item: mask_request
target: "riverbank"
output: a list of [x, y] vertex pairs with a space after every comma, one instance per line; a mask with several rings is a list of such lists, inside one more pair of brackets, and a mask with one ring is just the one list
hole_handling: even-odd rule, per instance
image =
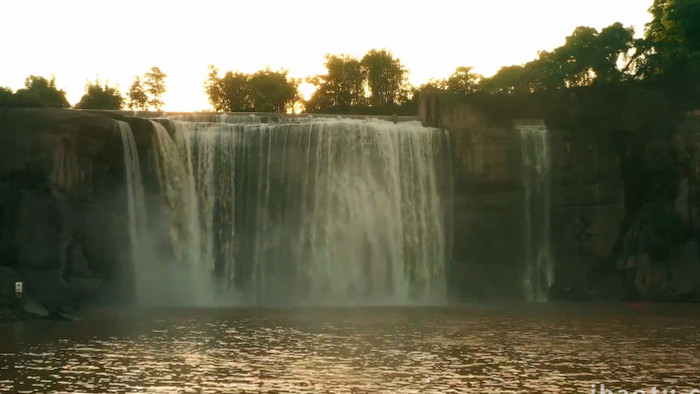
[[0, 307], [0, 324], [9, 323], [22, 320], [26, 320], [31, 317], [14, 309]]

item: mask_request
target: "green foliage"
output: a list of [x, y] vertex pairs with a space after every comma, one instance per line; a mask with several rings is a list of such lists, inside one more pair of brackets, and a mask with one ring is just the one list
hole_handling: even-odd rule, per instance
[[[466, 102], [487, 113], [491, 118], [540, 117], [556, 118], [567, 112], [560, 104], [567, 101], [566, 96], [582, 94], [581, 88], [589, 88], [602, 108], [599, 113], [589, 112], [590, 119], [608, 119], [609, 109], [619, 107], [613, 96], [605, 96], [602, 92], [614, 94], [636, 88], [657, 92], [666, 97], [663, 101], [674, 109], [687, 110], [700, 104], [700, 52], [694, 51], [697, 32], [700, 28], [700, 0], [657, 0], [650, 10], [654, 18], [646, 28], [646, 39], [634, 39], [632, 29], [617, 22], [600, 30], [586, 26], [577, 27], [566, 39], [564, 45], [549, 51], [541, 51], [536, 59], [524, 64], [504, 67], [491, 77], [484, 78], [472, 73], [470, 67], [459, 67], [448, 80], [433, 81], [416, 89], [416, 95], [440, 94], [445, 102]], [[625, 92], [623, 103], [629, 98]], [[655, 108], [646, 108], [653, 113]]]
[[473, 68], [471, 67], [458, 67], [454, 73], [446, 80], [445, 87], [447, 90], [456, 94], [469, 95], [478, 92], [480, 89], [479, 82], [483, 80], [483, 76], [472, 72]]
[[26, 94], [20, 95], [13, 93], [12, 89], [5, 87], [0, 87], [0, 107], [42, 107], [44, 106], [37, 96], [36, 98]]
[[645, 26], [645, 40], [641, 41], [639, 47], [643, 49], [643, 59], [639, 68], [639, 73], [647, 85], [664, 92], [671, 100], [675, 106], [681, 109], [693, 109], [700, 104], [700, 0], [656, 0], [649, 10], [653, 17], [651, 22]]
[[367, 83], [370, 93], [369, 101], [372, 106], [377, 107], [400, 104], [406, 101], [408, 97], [407, 71], [398, 58], [394, 58], [391, 52], [385, 49], [380, 50], [372, 49], [364, 55], [360, 62], [366, 76]]
[[157, 112], [160, 111], [163, 105], [162, 96], [166, 91], [164, 79], [168, 76], [157, 67], [152, 67], [149, 72], [144, 74], [144, 81], [145, 91], [149, 98], [148, 105], [155, 108]]
[[54, 76], [49, 80], [43, 77], [31, 75], [25, 79], [25, 88], [17, 90], [14, 94], [10, 96], [11, 90], [4, 87], [0, 103], [4, 102], [5, 105], [24, 107], [55, 107], [66, 108], [70, 106], [66, 98], [66, 93], [62, 90], [57, 89]]
[[609, 83], [618, 82], [624, 79], [623, 71], [617, 67], [618, 60], [632, 49], [634, 45], [633, 36], [634, 32], [632, 28], [625, 28], [621, 23], [615, 23], [599, 31], [589, 27], [577, 27], [571, 36], [567, 37], [565, 45], [554, 50], [553, 55], [555, 61], [560, 65], [561, 75], [564, 79], [565, 86], [591, 86], [594, 82], [603, 83]]
[[118, 89], [114, 87], [110, 87], [106, 81], [103, 86], [98, 79], [93, 82], [88, 82], [85, 87], [86, 92], [75, 106], [77, 109], [97, 109], [120, 110], [123, 106], [123, 99]]
[[481, 84], [484, 91], [489, 92], [496, 95], [501, 94], [513, 95], [520, 94], [531, 93], [537, 90], [536, 79], [532, 69], [534, 68], [520, 65], [514, 65], [512, 66], [502, 67], [493, 77], [485, 79]]
[[15, 96], [11, 88], [5, 87], [0, 86], [0, 106], [9, 106], [13, 104], [14, 102], [13, 97]]
[[700, 51], [700, 0], [655, 0], [653, 5], [649, 10], [653, 18], [651, 22], [646, 25], [646, 38], [655, 43], [674, 43], [682, 44], [690, 52]]
[[695, 30], [700, 23], [694, 7], [700, 0], [657, 0], [652, 10], [655, 19], [647, 27], [647, 38], [635, 41], [632, 29], [615, 23], [599, 31], [589, 27], [577, 27], [561, 47], [539, 53], [537, 58], [525, 64], [501, 68], [494, 76], [482, 79], [469, 75], [470, 68], [459, 68], [452, 78], [466, 83], [448, 83], [449, 80], [434, 81], [419, 88], [417, 94], [440, 95], [443, 106], [450, 106], [457, 102], [470, 104], [493, 121], [502, 121], [517, 118], [544, 118], [551, 129], [591, 135], [598, 141], [609, 146], [618, 156], [624, 184], [624, 216], [613, 255], [648, 253], [655, 259], [664, 259], [672, 248], [688, 239], [687, 227], [674, 208], [681, 172], [672, 141], [676, 127], [675, 111], [694, 106], [692, 92], [698, 93], [700, 54], [693, 48]]
[[294, 103], [298, 102], [300, 98], [298, 90], [299, 80], [287, 78], [288, 71], [282, 70], [275, 72], [267, 69], [258, 71], [248, 78], [248, 84], [250, 91], [250, 97], [254, 111], [267, 112], [276, 112], [280, 113], [292, 111]]
[[210, 71], [209, 76], [204, 85], [209, 100], [215, 111], [223, 112], [252, 111], [253, 106], [250, 100], [250, 94], [248, 82], [248, 75], [243, 73], [228, 71], [223, 77], [219, 77], [218, 70], [212, 65], [209, 66]]
[[148, 107], [148, 95], [147, 95], [140, 77], [135, 77], [134, 81], [130, 87], [127, 95], [129, 100], [128, 105], [129, 109], [134, 110], [146, 110]]
[[665, 17], [677, 32], [678, 37], [682, 40], [690, 53], [696, 52], [700, 51], [700, 1], [696, 0], [678, 0], [671, 2]]
[[372, 49], [365, 54], [361, 60], [347, 55], [335, 55], [327, 54], [325, 66], [328, 72], [306, 79], [317, 87], [312, 97], [306, 102], [306, 111], [311, 112], [342, 113], [387, 114], [414, 114], [417, 110], [417, 90], [410, 87], [407, 81], [408, 72], [398, 59], [385, 49], [380, 50]]
[[601, 84], [589, 87], [578, 87], [554, 93], [546, 99], [548, 125], [554, 128], [579, 131], [583, 133], [591, 133], [601, 138], [611, 137], [610, 142], [616, 144], [642, 144], [658, 139], [667, 139], [671, 136], [674, 124], [668, 101], [661, 92], [639, 86], [634, 83], [621, 83], [617, 84]]
[[221, 78], [217, 69], [211, 64], [208, 78], [203, 85], [211, 104], [216, 111], [231, 112], [283, 112], [292, 111], [295, 104], [299, 102], [300, 96], [298, 90], [299, 80], [288, 78], [287, 70], [273, 71], [268, 69], [259, 71], [253, 74], [229, 71]]
[[647, 11], [652, 15], [652, 19], [645, 27], [645, 34], [646, 38], [656, 42], [665, 41], [667, 40], [667, 32], [663, 22], [665, 5], [670, 1], [668, 0], [654, 0], [653, 4]]
[[[616, 83], [629, 79], [628, 65], [632, 60], [629, 54], [634, 48], [633, 30], [617, 22], [599, 31], [594, 28], [581, 26], [576, 28], [571, 35], [567, 37], [564, 45], [550, 52], [541, 51], [536, 59], [521, 66], [502, 67], [494, 76], [483, 81], [483, 90], [493, 94], [524, 94], [558, 90], [571, 87], [590, 86], [597, 83]], [[628, 61], [620, 68], [619, 62], [622, 58]]]
[[567, 37], [564, 45], [551, 51], [540, 51], [537, 58], [525, 64], [503, 67], [489, 79], [472, 72], [472, 67], [458, 67], [448, 79], [429, 82], [416, 90], [418, 96], [426, 94], [440, 94], [448, 101], [467, 102], [497, 117], [509, 116], [520, 117], [544, 116], [550, 100], [560, 91], [576, 87], [592, 86], [598, 84], [613, 84], [620, 83], [633, 79], [633, 63], [637, 60], [635, 46], [638, 42], [633, 39], [633, 30], [617, 22], [599, 31], [590, 27], [578, 27]]
[[306, 80], [316, 86], [316, 90], [306, 105], [307, 112], [326, 112], [330, 113], [341, 112], [349, 112], [354, 108], [365, 106], [367, 102], [365, 95], [365, 72], [359, 60], [347, 55], [335, 55], [327, 54], [325, 66], [327, 70], [326, 75], [318, 75]]
[[128, 107], [132, 110], [146, 110], [150, 107], [154, 108], [156, 111], [160, 111], [164, 103], [161, 96], [166, 92], [165, 79], [168, 76], [157, 67], [152, 67], [150, 71], [141, 76], [135, 76], [134, 81], [130, 87], [127, 94], [128, 100]]

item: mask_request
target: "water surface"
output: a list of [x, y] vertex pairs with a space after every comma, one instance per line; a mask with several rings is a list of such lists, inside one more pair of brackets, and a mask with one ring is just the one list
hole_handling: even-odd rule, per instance
[[78, 322], [28, 321], [0, 325], [0, 392], [181, 392], [185, 393], [250, 392], [590, 392], [592, 385], [605, 384], [606, 388], [634, 390], [654, 387], [676, 389], [679, 393], [700, 387], [700, 308], [696, 305], [596, 305], [516, 304], [512, 305], [435, 308], [159, 309], [93, 311]]

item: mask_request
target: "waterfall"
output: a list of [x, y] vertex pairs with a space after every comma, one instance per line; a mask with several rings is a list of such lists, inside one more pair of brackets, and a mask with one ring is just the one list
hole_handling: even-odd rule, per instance
[[181, 267], [183, 274], [174, 279], [180, 288], [185, 288], [189, 303], [255, 305], [304, 304], [355, 305], [422, 303], [441, 303], [445, 300], [446, 214], [442, 191], [446, 134], [440, 130], [425, 128], [416, 122], [395, 124], [376, 120], [318, 119], [277, 123], [258, 123], [252, 116], [247, 123], [235, 118], [232, 125], [223, 118], [211, 123], [164, 120], [153, 121], [156, 170], [161, 186], [159, 225], [167, 235], [173, 261], [152, 263], [169, 267]]
[[172, 134], [160, 123], [151, 121], [153, 129], [153, 145], [155, 156], [156, 171], [160, 185], [160, 197], [158, 214], [153, 220], [152, 238], [145, 241], [152, 245], [169, 245], [168, 250], [158, 249], [157, 256], [150, 263], [148, 270], [153, 279], [149, 282], [150, 295], [145, 298], [147, 303], [181, 305], [212, 305], [213, 261], [210, 251], [203, 243], [203, 230], [200, 223], [199, 202], [206, 201], [206, 196], [198, 196], [193, 175], [193, 168], [189, 141], [178, 127]]
[[547, 301], [549, 289], [553, 283], [554, 275], [554, 261], [550, 248], [550, 155], [549, 134], [545, 125], [541, 123], [516, 125], [520, 138], [523, 170], [524, 204], [524, 232], [525, 252], [522, 277], [522, 284], [525, 297], [528, 301], [543, 302]]
[[123, 146], [124, 169], [127, 199], [128, 226], [131, 257], [136, 281], [136, 291], [137, 295], [141, 293], [145, 276], [141, 269], [143, 263], [144, 253], [141, 237], [145, 236], [144, 226], [146, 216], [144, 191], [141, 176], [140, 164], [136, 145], [132, 131], [128, 123], [121, 121], [116, 121], [116, 125], [120, 132]]

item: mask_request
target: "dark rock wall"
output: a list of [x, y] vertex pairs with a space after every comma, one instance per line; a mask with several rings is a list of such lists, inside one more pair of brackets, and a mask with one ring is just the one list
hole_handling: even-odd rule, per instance
[[466, 108], [455, 108], [444, 112], [439, 120], [440, 124], [451, 131], [453, 173], [454, 178], [453, 229], [453, 258], [449, 265], [449, 282], [452, 297], [456, 299], [517, 299], [521, 295], [519, 274], [522, 252], [522, 184], [519, 177], [518, 161], [514, 159], [520, 149], [512, 128], [488, 125], [478, 114]]
[[[700, 209], [700, 117], [697, 113], [688, 116], [675, 131], [674, 148], [669, 157], [677, 157], [682, 174], [674, 207], [693, 236], [674, 245], [668, 253], [655, 257], [646, 252], [633, 254], [629, 245], [639, 229], [629, 224], [639, 222], [640, 209], [626, 209], [626, 201], [635, 201], [638, 178], [626, 179], [619, 151], [603, 134], [550, 128], [551, 163], [551, 251], [556, 264], [555, 281], [548, 298], [556, 300], [629, 299], [671, 301], [700, 300], [700, 261], [698, 257]], [[451, 131], [454, 179], [453, 258], [450, 264], [450, 285], [452, 296], [457, 300], [521, 299], [521, 269], [524, 259], [522, 159], [516, 121], [489, 121], [465, 105], [442, 106], [432, 97], [423, 103], [421, 110], [423, 125], [446, 128]], [[642, 172], [641, 168], [627, 168], [627, 176]], [[643, 182], [654, 183], [659, 180], [643, 178]], [[646, 185], [645, 190], [652, 190], [656, 185]]]
[[115, 128], [114, 120], [100, 115], [77, 111], [50, 109], [18, 109], [0, 108], [0, 265], [6, 274], [0, 280], [0, 287], [4, 293], [13, 288], [11, 281], [24, 280], [27, 294], [49, 308], [60, 308], [71, 305], [90, 294], [94, 296], [107, 282], [116, 288], [108, 289], [109, 297], [129, 298], [130, 270], [127, 263], [128, 240], [126, 236], [126, 199], [124, 195], [122, 145], [120, 134]]
[[613, 248], [619, 236], [624, 213], [624, 181], [621, 173], [619, 159], [606, 143], [599, 141], [589, 135], [574, 134], [558, 130], [550, 130], [551, 134], [552, 189], [551, 204], [551, 239], [556, 267], [556, 280], [554, 292], [564, 297], [581, 296], [585, 293], [607, 297], [619, 298], [623, 296], [619, 281], [618, 273], [610, 272], [612, 277], [599, 282], [590, 283], [589, 274], [594, 268], [608, 264], [613, 252]]
[[[138, 145], [145, 186], [151, 195], [157, 195], [159, 186], [151, 162], [152, 127], [149, 121], [117, 114], [51, 109], [0, 109], [0, 300], [10, 298], [13, 281], [24, 280], [27, 292], [48, 308], [60, 309], [91, 293], [91, 299], [133, 300], [132, 273], [129, 266], [126, 200], [123, 173], [122, 141], [114, 119], [129, 122]], [[551, 128], [551, 250], [556, 262], [555, 283], [549, 299], [617, 299], [694, 300], [700, 295], [700, 264], [698, 260], [700, 233], [700, 115], [689, 115], [680, 124], [672, 143], [681, 173], [674, 208], [691, 234], [664, 255], [624, 252], [624, 245], [630, 238], [630, 226], [625, 224], [631, 189], [626, 181], [619, 151], [614, 151], [610, 143], [595, 135]], [[452, 247], [448, 275], [450, 294], [456, 300], [522, 299], [521, 278], [524, 251], [522, 157], [516, 122], [490, 122], [467, 107], [442, 108], [432, 101], [422, 122], [450, 130], [453, 191], [451, 223]]]

